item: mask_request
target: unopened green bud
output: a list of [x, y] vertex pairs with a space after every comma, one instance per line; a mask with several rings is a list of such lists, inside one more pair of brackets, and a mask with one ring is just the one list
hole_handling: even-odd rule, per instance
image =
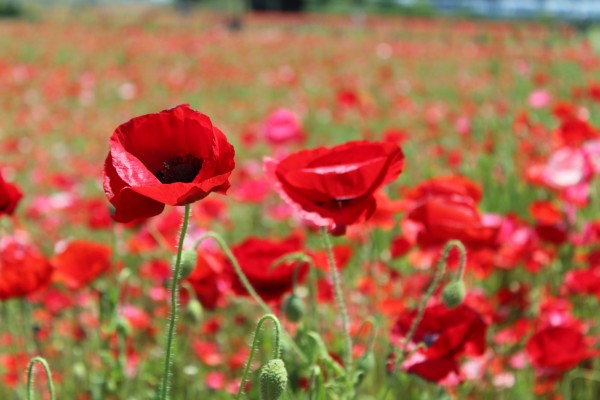
[[122, 317], [119, 317], [116, 322], [116, 330], [118, 334], [124, 337], [127, 337], [131, 335], [132, 331], [131, 325], [130, 324], [128, 320]]
[[259, 377], [260, 400], [278, 400], [286, 389], [288, 378], [284, 362], [280, 359], [272, 359], [262, 367]]
[[362, 371], [367, 372], [371, 370], [375, 367], [375, 359], [374, 354], [370, 351], [369, 351], [361, 357], [357, 365], [358, 370]]
[[450, 308], [454, 308], [460, 305], [464, 301], [466, 294], [466, 288], [461, 279], [457, 281], [453, 281], [446, 285], [442, 293], [442, 300], [446, 307]]
[[191, 322], [198, 323], [202, 320], [203, 310], [202, 306], [198, 300], [194, 298], [191, 298], [188, 303], [185, 312], [185, 317], [189, 319]]
[[375, 367], [375, 358], [372, 352], [370, 351], [360, 357], [362, 358], [358, 361], [355, 378], [355, 382], [357, 385], [361, 383], [366, 375]]
[[181, 258], [181, 270], [180, 279], [184, 279], [190, 275], [194, 269], [196, 265], [198, 257], [196, 251], [192, 249], [183, 250]]
[[304, 315], [305, 311], [304, 305], [303, 301], [295, 294], [293, 293], [288, 297], [287, 297], [283, 304], [282, 309], [285, 314], [287, 319], [292, 322], [297, 322], [301, 320]]

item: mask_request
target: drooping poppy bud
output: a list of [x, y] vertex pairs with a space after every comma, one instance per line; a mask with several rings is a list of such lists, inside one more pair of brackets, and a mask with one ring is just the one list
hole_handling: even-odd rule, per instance
[[356, 379], [358, 383], [361, 383], [366, 375], [372, 370], [374, 369], [376, 361], [375, 362], [375, 357], [371, 350], [362, 356], [358, 362], [357, 366]]
[[187, 278], [191, 274], [195, 267], [197, 262], [198, 258], [197, 252], [193, 249], [187, 249], [183, 251], [181, 257], [181, 262], [180, 279]]
[[280, 359], [272, 359], [262, 367], [259, 378], [260, 396], [260, 400], [278, 400], [286, 389], [288, 378], [284, 362]]
[[194, 323], [199, 323], [202, 319], [203, 313], [203, 309], [201, 303], [197, 299], [193, 298], [188, 302], [185, 312], [185, 318]]
[[466, 289], [464, 284], [462, 280], [456, 280], [458, 281], [453, 281], [446, 285], [442, 293], [442, 300], [445, 305], [449, 308], [454, 308], [460, 305], [464, 301], [466, 294]]
[[301, 320], [305, 313], [305, 309], [303, 301], [293, 292], [289, 297], [287, 297], [282, 306], [282, 309], [285, 314], [287, 319], [292, 322], [297, 322]]

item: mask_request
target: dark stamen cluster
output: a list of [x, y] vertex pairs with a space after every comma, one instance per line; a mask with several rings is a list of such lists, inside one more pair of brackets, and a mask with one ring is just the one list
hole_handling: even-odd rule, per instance
[[201, 169], [203, 164], [203, 159], [194, 156], [190, 154], [188, 154], [183, 157], [179, 156], [163, 162], [163, 168], [155, 172], [154, 175], [158, 178], [161, 183], [166, 184], [177, 182], [189, 183], [193, 181]]

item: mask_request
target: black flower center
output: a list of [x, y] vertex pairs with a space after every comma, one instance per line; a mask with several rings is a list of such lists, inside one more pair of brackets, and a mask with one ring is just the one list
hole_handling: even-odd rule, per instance
[[317, 206], [329, 209], [341, 209], [347, 206], [351, 203], [351, 201], [355, 200], [357, 198], [351, 197], [347, 198], [345, 198], [335, 199], [327, 201], [323, 201], [315, 202]]
[[429, 347], [433, 345], [435, 343], [439, 336], [439, 334], [433, 333], [429, 333], [424, 336], [423, 341], [427, 347]]
[[163, 162], [163, 168], [162, 168], [154, 173], [161, 183], [166, 184], [177, 182], [189, 183], [193, 181], [201, 169], [203, 164], [203, 159], [194, 156], [190, 154], [188, 154], [183, 157], [179, 156]]

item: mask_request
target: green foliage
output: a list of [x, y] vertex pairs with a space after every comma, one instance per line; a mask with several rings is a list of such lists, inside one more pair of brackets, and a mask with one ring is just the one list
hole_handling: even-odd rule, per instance
[[24, 8], [21, 3], [13, 0], [0, 0], [0, 19], [10, 19], [21, 18], [26, 15]]

